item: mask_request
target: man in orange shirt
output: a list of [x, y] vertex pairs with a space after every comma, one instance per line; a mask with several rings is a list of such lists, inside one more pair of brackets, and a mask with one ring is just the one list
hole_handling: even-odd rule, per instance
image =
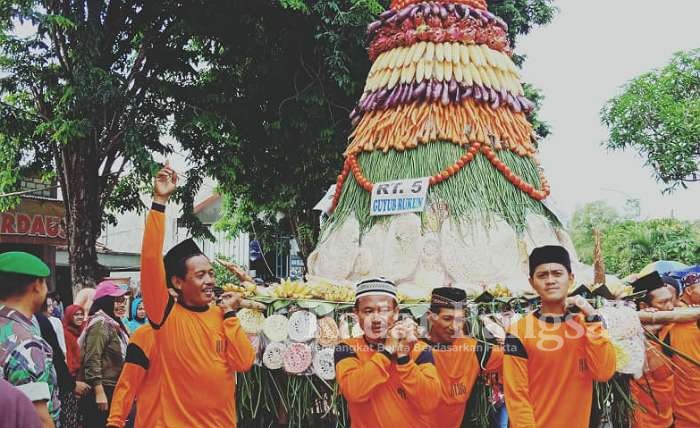
[[154, 411], [157, 406], [159, 387], [159, 380], [152, 375], [159, 372], [159, 368], [152, 365], [158, 362], [155, 356], [156, 349], [155, 342], [155, 332], [148, 322], [132, 334], [127, 350], [123, 368], [113, 394], [107, 425], [108, 428], [123, 428], [130, 414], [135, 399], [138, 403], [134, 427], [152, 427], [157, 425], [156, 413]]
[[[608, 381], [615, 373], [615, 351], [609, 339], [601, 318], [583, 296], [566, 297], [574, 279], [568, 252], [562, 246], [547, 246], [534, 249], [529, 258], [530, 283], [541, 299], [541, 308], [524, 317], [512, 326], [504, 344], [504, 381], [506, 406], [512, 428], [548, 428], [553, 427], [588, 428], [592, 403], [594, 381]], [[567, 309], [572, 306], [577, 307], [582, 313], [573, 313]]]
[[[667, 353], [661, 346], [655, 343], [649, 343], [647, 353], [647, 370], [640, 379], [632, 380], [630, 386], [636, 405], [633, 417], [633, 428], [669, 428], [673, 423], [673, 395], [674, 377], [669, 364], [665, 363], [662, 356]], [[653, 311], [669, 311], [674, 309], [674, 296], [671, 288], [666, 286], [657, 272], [653, 272], [648, 275], [640, 278], [632, 284], [635, 293], [646, 291], [646, 294], [639, 303], [640, 310]], [[670, 338], [668, 334], [674, 324], [667, 324], [662, 327], [657, 334], [659, 340], [666, 341]]]
[[495, 370], [501, 367], [503, 358], [502, 349], [471, 337], [464, 337], [463, 332], [465, 321], [466, 293], [461, 289], [450, 287], [443, 287], [432, 290], [429, 318], [430, 322], [429, 338], [425, 340], [432, 349], [434, 359], [441, 384], [440, 402], [433, 413], [422, 415], [421, 420], [426, 426], [456, 428], [461, 426], [465, 411], [465, 407], [478, 376], [482, 370]]
[[[676, 428], [697, 428], [700, 423], [700, 368], [685, 359], [678, 354], [674, 354], [672, 360], [675, 366], [674, 413]], [[700, 361], [700, 327], [698, 322], [676, 323], [669, 333], [671, 346], [696, 361]], [[684, 289], [681, 297], [682, 303], [686, 306], [700, 306], [700, 272], [692, 271], [684, 276], [683, 281]]]
[[[154, 377], [159, 380], [159, 399], [156, 409], [156, 427], [236, 427], [235, 371], [248, 371], [255, 360], [255, 351], [235, 315], [242, 296], [235, 293], [223, 293], [221, 307], [211, 306], [216, 282], [213, 267], [192, 240], [185, 241], [172, 248], [163, 259], [163, 244], [165, 233], [165, 205], [176, 188], [177, 174], [167, 165], [158, 172], [154, 187], [154, 202], [146, 220], [141, 256], [141, 283], [144, 305], [149, 319], [154, 329], [157, 349]], [[178, 295], [177, 299], [170, 296], [167, 286], [175, 289]]]
[[412, 320], [398, 321], [398, 306], [396, 286], [384, 277], [360, 282], [357, 286], [354, 312], [364, 333], [362, 337], [342, 341], [335, 350], [336, 378], [342, 393], [348, 404], [352, 428], [388, 428], [411, 427], [418, 428], [435, 426], [420, 422], [419, 416], [433, 412], [439, 400], [440, 386], [430, 347], [417, 339], [417, 329]]

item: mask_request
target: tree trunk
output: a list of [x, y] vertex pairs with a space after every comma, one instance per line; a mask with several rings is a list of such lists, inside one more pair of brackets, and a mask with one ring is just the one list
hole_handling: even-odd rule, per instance
[[63, 195], [68, 209], [66, 213], [69, 260], [72, 286], [74, 295], [83, 288], [92, 287], [105, 275], [104, 269], [98, 264], [96, 245], [102, 227], [102, 205], [100, 199], [100, 186], [96, 153], [95, 147], [93, 142], [83, 140], [69, 145], [63, 148], [63, 161], [67, 188]]

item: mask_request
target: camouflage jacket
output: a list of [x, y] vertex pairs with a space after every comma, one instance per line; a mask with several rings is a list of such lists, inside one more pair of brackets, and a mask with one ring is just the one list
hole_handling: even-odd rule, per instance
[[60, 403], [58, 396], [57, 376], [52, 361], [53, 352], [50, 346], [41, 336], [36, 326], [20, 312], [0, 304], [0, 372], [3, 378], [22, 392], [32, 401], [47, 401], [48, 411], [57, 425], [58, 423], [60, 408]]

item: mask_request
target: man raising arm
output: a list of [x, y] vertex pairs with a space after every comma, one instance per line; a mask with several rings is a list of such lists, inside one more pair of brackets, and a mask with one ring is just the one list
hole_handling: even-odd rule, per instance
[[[158, 351], [156, 355], [158, 372], [153, 374], [159, 381], [158, 426], [236, 427], [235, 390], [235, 372], [249, 370], [254, 361], [255, 353], [235, 314], [242, 297], [235, 293], [224, 293], [221, 307], [212, 306], [216, 281], [213, 269], [208, 259], [191, 239], [176, 245], [162, 258], [163, 243], [165, 231], [165, 206], [177, 183], [177, 173], [166, 165], [157, 175], [154, 187], [154, 202], [147, 218], [142, 249], [141, 268], [141, 283], [145, 309], [154, 329]], [[169, 295], [167, 286], [177, 291], [177, 300]]]

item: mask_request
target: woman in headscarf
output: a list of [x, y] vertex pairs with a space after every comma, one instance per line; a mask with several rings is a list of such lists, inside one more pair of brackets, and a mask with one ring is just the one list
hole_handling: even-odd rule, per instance
[[129, 317], [125, 324], [130, 334], [140, 327], [147, 323], [146, 314], [141, 297], [134, 299], [131, 305], [130, 310]]
[[63, 321], [64, 332], [66, 344], [66, 358], [69, 371], [72, 376], [76, 377], [80, 368], [81, 362], [80, 348], [78, 344], [78, 339], [83, 330], [85, 318], [85, 312], [82, 306], [74, 304], [67, 307], [64, 314]]
[[83, 402], [86, 427], [101, 427], [106, 425], [106, 420], [109, 413], [109, 405], [124, 362], [128, 340], [128, 333], [121, 320], [127, 313], [128, 298], [124, 295], [129, 292], [109, 281], [103, 281], [96, 287], [94, 299], [89, 313], [90, 317], [87, 326], [79, 338], [79, 342], [82, 353], [81, 377], [93, 388], [94, 393], [86, 397]]
[[74, 304], [81, 306], [84, 310], [86, 314], [89, 313], [93, 300], [94, 300], [95, 290], [94, 288], [82, 288], [76, 295], [74, 300]]

